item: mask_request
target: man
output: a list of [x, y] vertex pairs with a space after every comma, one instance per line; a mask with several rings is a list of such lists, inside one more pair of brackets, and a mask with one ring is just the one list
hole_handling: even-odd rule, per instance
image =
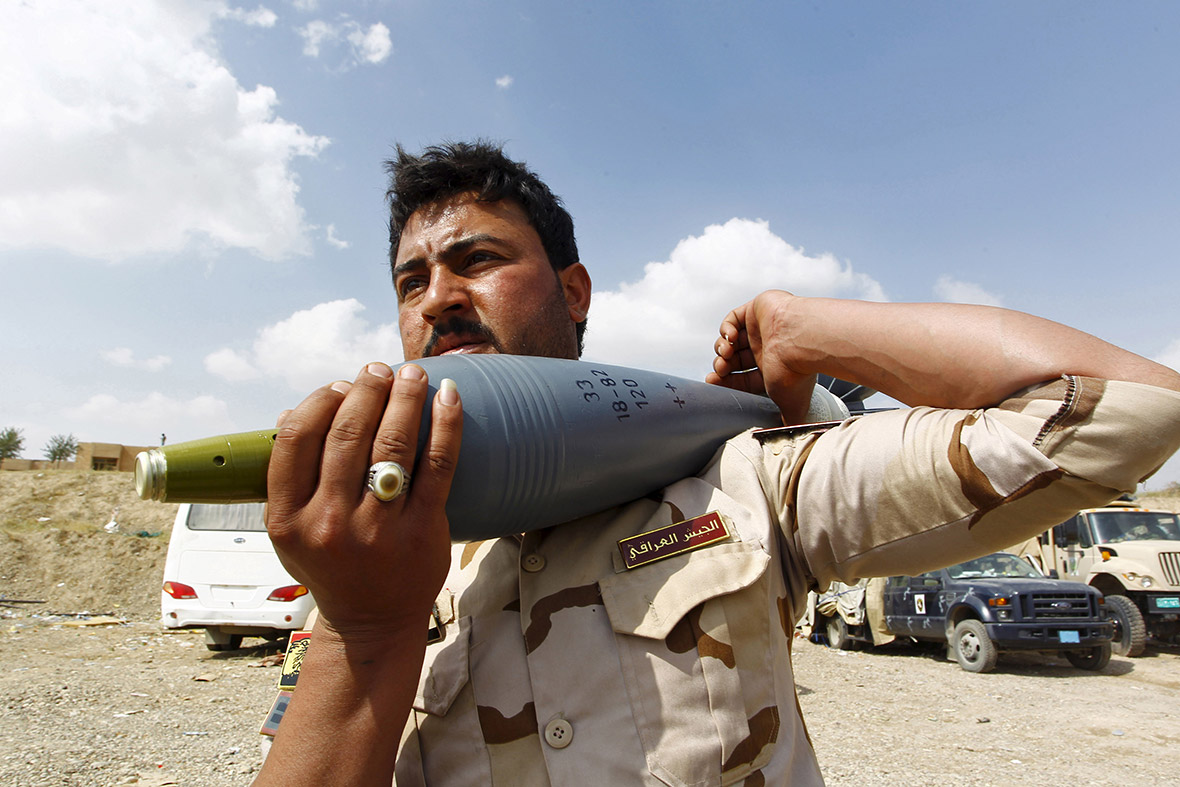
[[[788, 429], [733, 438], [701, 472], [644, 499], [544, 531], [451, 548], [444, 507], [462, 435], [461, 405], [453, 382], [443, 381], [434, 400], [428, 450], [412, 465], [426, 382], [420, 367], [371, 364], [351, 383], [332, 383], [283, 416], [270, 468], [268, 529], [289, 571], [313, 591], [320, 611], [297, 690], [258, 783], [388, 784], [395, 771], [397, 784], [814, 784], [822, 780], [795, 701], [789, 654], [793, 624], [810, 588], [863, 576], [921, 572], [1012, 544], [1079, 509], [1108, 500], [1153, 472], [1180, 444], [1180, 374], [1061, 325], [1001, 309], [933, 304], [882, 304], [802, 298], [770, 291], [731, 312], [722, 323], [711, 382], [771, 394], [789, 424], [797, 421], [818, 372], [869, 385], [913, 408], [857, 418], [829, 431]], [[486, 145], [451, 145], [393, 162], [391, 254], [406, 359], [450, 352], [509, 352], [575, 357], [590, 301], [590, 280], [577, 258], [568, 217], [536, 176]], [[619, 542], [708, 514], [724, 522], [727, 538], [638, 568], [625, 564]], [[413, 468], [408, 492], [384, 501], [362, 487], [367, 468], [382, 460]], [[428, 620], [438, 639], [427, 644]]]

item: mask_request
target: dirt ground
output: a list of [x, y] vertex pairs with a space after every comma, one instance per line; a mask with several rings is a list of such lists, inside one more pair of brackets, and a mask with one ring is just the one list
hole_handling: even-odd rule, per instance
[[[16, 785], [248, 785], [261, 762], [259, 726], [274, 696], [279, 669], [268, 660], [278, 649], [252, 638], [241, 651], [208, 652], [199, 633], [167, 633], [158, 624], [158, 595], [167, 536], [176, 507], [137, 501], [129, 476], [121, 473], [0, 472], [0, 596], [11, 603], [0, 607], [0, 783]], [[964, 672], [939, 649], [908, 644], [867, 652], [840, 652], [798, 639], [793, 658], [802, 709], [829, 785], [965, 784], [1174, 784], [1180, 771], [1180, 650], [1152, 647], [1138, 660], [1115, 658], [1098, 674], [1075, 669], [1063, 660], [1036, 654], [1002, 656], [995, 672], [980, 676]], [[1156, 499], [1149, 504], [1180, 511], [1180, 499]], [[113, 517], [119, 532], [102, 529]]]

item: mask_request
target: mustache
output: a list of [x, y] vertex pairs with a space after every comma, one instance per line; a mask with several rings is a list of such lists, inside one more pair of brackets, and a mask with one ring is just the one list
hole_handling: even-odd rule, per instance
[[477, 321], [469, 320], [459, 317], [454, 317], [449, 320], [437, 323], [432, 327], [431, 334], [423, 350], [423, 357], [433, 357], [438, 344], [443, 337], [455, 334], [483, 339], [493, 346], [496, 350], [502, 352], [502, 348], [498, 340], [489, 328]]

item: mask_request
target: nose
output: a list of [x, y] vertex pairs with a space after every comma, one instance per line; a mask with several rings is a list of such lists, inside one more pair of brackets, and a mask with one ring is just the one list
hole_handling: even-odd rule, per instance
[[421, 313], [426, 322], [432, 325], [439, 320], [451, 317], [464, 312], [471, 308], [471, 304], [465, 280], [444, 267], [434, 271], [421, 302]]

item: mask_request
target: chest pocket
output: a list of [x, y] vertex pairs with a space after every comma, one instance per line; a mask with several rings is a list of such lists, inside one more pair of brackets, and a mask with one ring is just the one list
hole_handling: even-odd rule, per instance
[[756, 541], [720, 544], [607, 577], [599, 582], [603, 602], [618, 641], [620, 663], [650, 772], [668, 785], [711, 785], [736, 783], [769, 761], [779, 728], [770, 638], [772, 595], [768, 590], [767, 569], [770, 557]]
[[459, 777], [459, 784], [491, 784], [490, 766], [472, 697], [470, 682], [470, 653], [471, 617], [461, 617], [446, 624], [445, 638], [439, 642], [428, 645], [409, 723], [412, 727], [403, 737], [397, 768], [397, 783], [410, 785], [447, 783], [445, 779]]

